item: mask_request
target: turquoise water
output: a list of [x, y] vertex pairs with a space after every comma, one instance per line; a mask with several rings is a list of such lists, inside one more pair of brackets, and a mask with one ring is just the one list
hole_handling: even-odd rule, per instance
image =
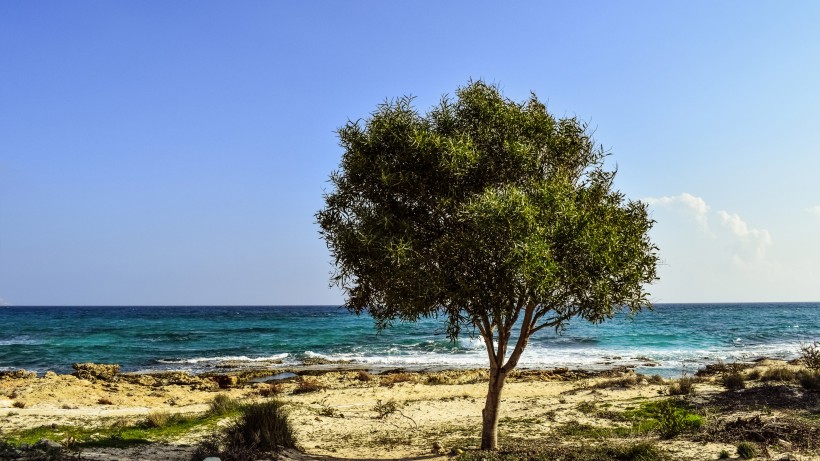
[[[0, 307], [0, 370], [22, 368], [40, 371], [70, 372], [72, 362], [119, 363], [125, 371], [184, 370], [198, 372], [224, 367], [237, 368], [268, 365], [281, 360], [284, 366], [301, 364], [308, 357], [351, 360], [365, 367], [451, 368], [487, 366], [486, 353], [482, 341], [466, 336], [453, 343], [447, 339], [442, 322], [431, 318], [415, 324], [401, 324], [377, 334], [369, 317], [358, 317], [337, 306], [192, 307]], [[756, 304], [662, 304], [633, 318], [623, 315], [598, 326], [574, 320], [562, 334], [544, 330], [532, 338], [519, 366], [529, 368], [571, 367], [592, 369], [623, 365], [636, 367], [640, 372], [673, 376], [718, 361], [744, 361], [762, 357], [791, 359], [798, 355], [800, 344], [820, 339], [820, 303], [764, 303]]]

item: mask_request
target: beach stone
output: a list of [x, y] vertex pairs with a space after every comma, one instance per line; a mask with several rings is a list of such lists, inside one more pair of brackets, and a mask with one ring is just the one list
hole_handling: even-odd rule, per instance
[[62, 445], [57, 442], [45, 438], [37, 441], [33, 446], [34, 448], [46, 451], [55, 451], [63, 449]]
[[51, 371], [48, 371], [44, 374], [44, 378], [47, 379], [57, 379], [58, 377], [58, 376], [55, 372]]
[[72, 365], [75, 371], [73, 375], [80, 379], [109, 381], [116, 379], [119, 373], [120, 367], [118, 364], [106, 364], [84, 363], [76, 363]]
[[222, 460], [218, 457], [206, 457], [208, 458], [204, 458], [203, 461], [220, 461]]

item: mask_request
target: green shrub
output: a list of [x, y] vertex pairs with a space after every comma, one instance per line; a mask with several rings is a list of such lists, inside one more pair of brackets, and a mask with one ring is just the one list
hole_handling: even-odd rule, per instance
[[287, 417], [283, 402], [275, 400], [252, 405], [242, 408], [242, 414], [236, 423], [227, 430], [228, 446], [252, 447], [260, 452], [278, 451], [278, 447], [295, 448], [295, 440], [292, 428]]
[[216, 432], [200, 441], [190, 459], [194, 461], [198, 461], [211, 456], [218, 457], [223, 461], [251, 461], [264, 457], [264, 454], [279, 451], [280, 447], [287, 448], [295, 448], [294, 434], [286, 413], [283, 402], [276, 400], [272, 400], [265, 402], [241, 407], [241, 415], [235, 423], [220, 432]]
[[799, 381], [801, 385], [804, 389], [811, 390], [820, 390], [820, 372], [808, 372], [804, 371], [799, 374]]
[[721, 450], [720, 455], [719, 453], [718, 459], [728, 459], [730, 458], [730, 454], [727, 450], [723, 449], [725, 450]]
[[659, 402], [657, 415], [658, 425], [658, 430], [663, 438], [672, 438], [682, 433], [696, 431], [702, 426], [703, 420], [699, 415], [691, 413], [685, 409], [679, 407], [673, 400], [667, 400]]
[[725, 374], [722, 378], [722, 383], [725, 388], [729, 390], [737, 390], [745, 388], [745, 380], [742, 375], [738, 372], [732, 372]]
[[667, 399], [662, 401], [643, 403], [639, 409], [626, 411], [623, 416], [633, 421], [633, 428], [638, 432], [657, 432], [664, 438], [672, 438], [684, 432], [693, 432], [699, 430], [703, 424], [703, 418], [699, 415], [688, 410], [683, 402], [675, 399]]
[[737, 446], [737, 452], [738, 456], [742, 459], [751, 459], [757, 456], [757, 450], [755, 445], [751, 443], [747, 442], [740, 442]]
[[208, 413], [211, 415], [217, 416], [226, 415], [236, 411], [241, 407], [238, 401], [225, 394], [217, 394], [210, 403]]

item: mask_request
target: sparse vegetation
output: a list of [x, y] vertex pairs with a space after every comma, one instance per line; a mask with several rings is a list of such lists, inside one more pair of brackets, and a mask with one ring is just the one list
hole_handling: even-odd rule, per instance
[[641, 383], [643, 379], [642, 375], [629, 374], [627, 375], [615, 378], [612, 378], [599, 382], [592, 387], [598, 389], [621, 388], [627, 388], [635, 386]]
[[694, 394], [694, 390], [695, 378], [687, 375], [682, 375], [678, 380], [670, 384], [667, 390], [668, 394], [674, 396], [686, 396]]
[[238, 420], [233, 424], [219, 431], [214, 432], [199, 443], [191, 457], [191, 461], [198, 461], [211, 456], [218, 457], [224, 461], [251, 461], [260, 458], [263, 454], [276, 452], [283, 448], [292, 448], [296, 445], [293, 431], [284, 408], [284, 403], [276, 399], [265, 402], [242, 407]]
[[398, 403], [392, 399], [386, 402], [382, 402], [382, 400], [377, 400], [376, 405], [371, 409], [377, 413], [377, 419], [384, 419], [392, 414], [397, 412], [399, 409]]
[[236, 412], [240, 407], [240, 403], [236, 400], [225, 394], [217, 394], [210, 404], [208, 411], [210, 415], [221, 416]]
[[364, 370], [358, 370], [357, 374], [355, 379], [362, 382], [370, 382], [372, 379], [372, 375], [368, 372]]
[[810, 344], [802, 344], [800, 348], [801, 354], [800, 359], [804, 366], [816, 374], [820, 373], [820, 342], [816, 341]]
[[760, 378], [763, 381], [771, 381], [790, 382], [797, 381], [798, 374], [795, 370], [783, 366], [766, 369], [762, 374]]
[[149, 412], [144, 423], [146, 427], [151, 428], [162, 428], [167, 426], [172, 420], [171, 414], [167, 411], [163, 410], [158, 410]]
[[729, 390], [739, 390], [745, 388], [745, 380], [742, 374], [738, 372], [730, 372], [722, 375], [722, 383], [725, 388]]
[[757, 449], [755, 445], [749, 442], [740, 442], [737, 446], [737, 452], [738, 456], [742, 459], [751, 459], [757, 456]]
[[414, 373], [400, 372], [398, 373], [394, 373], [383, 375], [381, 379], [381, 386], [392, 386], [399, 383], [412, 382], [416, 382], [418, 376]]
[[261, 397], [272, 397], [280, 395], [284, 393], [284, 387], [281, 383], [273, 382], [269, 382], [267, 385], [259, 388], [258, 392]]
[[319, 382], [314, 378], [305, 377], [301, 377], [297, 384], [296, 388], [292, 391], [294, 395], [324, 391], [327, 387]]
[[651, 442], [619, 443], [607, 442], [600, 445], [563, 445], [558, 447], [551, 443], [546, 443], [542, 440], [530, 440], [508, 445], [516, 448], [497, 451], [465, 451], [457, 455], [456, 461], [511, 461], [525, 459], [529, 461], [552, 461], [556, 460], [567, 461], [663, 461], [672, 459], [665, 452]]
[[699, 415], [690, 411], [682, 401], [672, 398], [659, 401], [644, 403], [638, 409], [625, 412], [625, 416], [633, 421], [633, 427], [638, 433], [649, 432], [657, 432], [663, 438], [672, 438], [686, 432], [695, 432], [703, 426], [703, 418]]
[[27, 406], [26, 402], [19, 400], [13, 402], [12, 406], [15, 408], [23, 409]]

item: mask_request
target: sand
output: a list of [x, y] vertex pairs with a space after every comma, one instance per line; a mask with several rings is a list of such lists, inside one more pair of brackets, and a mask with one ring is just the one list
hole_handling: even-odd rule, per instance
[[[173, 384], [151, 379], [118, 377], [113, 380], [80, 379], [70, 375], [52, 375], [33, 379], [15, 378], [0, 380], [0, 431], [6, 434], [28, 428], [52, 425], [105, 426], [139, 421], [153, 411], [192, 413], [204, 412], [217, 394], [226, 394], [247, 403], [274, 397], [286, 401], [300, 450], [287, 451], [281, 459], [447, 459], [452, 450], [476, 448], [481, 422], [481, 413], [487, 388], [485, 371], [368, 374], [356, 371], [298, 372], [319, 374], [277, 381], [274, 389], [267, 383], [229, 382], [221, 389], [213, 378], [185, 384]], [[641, 403], [668, 398], [669, 383], [651, 380], [623, 369], [600, 377], [586, 372], [556, 371], [526, 371], [511, 377], [504, 389], [499, 440], [511, 443], [520, 438], [571, 444], [602, 442], [556, 437], [554, 432], [570, 423], [600, 427], [629, 427], [629, 423], [605, 416], [636, 408]], [[149, 445], [123, 449], [88, 449], [83, 452], [83, 459], [106, 460], [135, 460], [188, 459], [195, 443], [209, 432], [201, 427], [174, 440], [161, 440]], [[667, 441], [653, 435], [640, 436], [659, 445], [675, 459], [714, 459], [723, 450], [735, 455], [735, 443], [705, 441], [698, 437], [676, 437]], [[766, 446], [772, 459], [816, 460], [819, 453], [791, 447], [787, 442]], [[696, 384], [696, 398], [706, 399], [727, 393], [714, 376]], [[756, 413], [745, 408], [723, 413], [715, 409], [707, 418], [735, 418]], [[790, 408], [782, 410], [767, 409], [766, 418], [774, 418], [801, 410]], [[321, 389], [313, 392], [296, 393], [306, 382]], [[787, 365], [776, 362], [760, 363], [761, 369]]]

